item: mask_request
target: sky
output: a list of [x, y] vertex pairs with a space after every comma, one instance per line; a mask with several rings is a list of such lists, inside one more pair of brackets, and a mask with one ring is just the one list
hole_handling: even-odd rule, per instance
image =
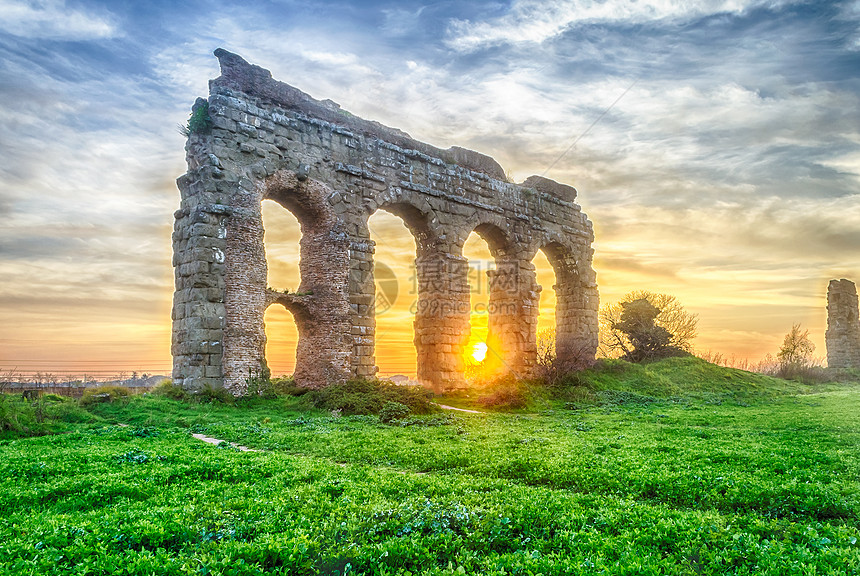
[[[594, 263], [603, 304], [639, 289], [673, 294], [700, 320], [696, 348], [753, 360], [776, 351], [794, 322], [809, 329], [818, 356], [825, 356], [826, 288], [830, 279], [860, 277], [860, 3], [776, 0], [500, 1], [306, 1], [233, 2], [0, 0], [0, 370], [103, 374], [125, 372], [169, 373], [172, 281], [170, 233], [180, 198], [174, 180], [184, 172], [184, 139], [178, 128], [219, 70], [212, 52], [222, 46], [319, 99], [332, 99], [350, 112], [398, 128], [437, 147], [462, 146], [493, 156], [517, 182], [537, 173], [574, 186], [596, 232]], [[408, 318], [393, 309], [379, 318], [383, 340], [378, 359], [383, 371], [409, 371], [414, 362]], [[289, 214], [266, 215], [286, 220], [268, 235], [273, 287], [294, 277], [298, 232]], [[381, 215], [370, 223], [383, 255], [401, 275], [408, 266], [411, 239], [397, 220]], [[289, 356], [290, 318], [270, 313], [270, 356]], [[552, 271], [538, 265], [545, 298], [551, 297]], [[408, 308], [408, 277], [399, 304]], [[478, 240], [471, 258], [485, 258]]]

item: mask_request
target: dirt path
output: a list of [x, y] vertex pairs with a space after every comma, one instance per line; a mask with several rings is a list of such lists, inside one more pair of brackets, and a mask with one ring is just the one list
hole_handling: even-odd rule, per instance
[[[195, 433], [191, 436], [196, 439], [216, 446], [227, 441], [202, 434]], [[449, 410], [477, 414], [485, 414], [485, 412], [454, 407], [446, 405], [435, 403], [435, 405], [444, 410]], [[233, 447], [244, 452], [262, 452], [262, 450], [250, 448], [233, 442], [227, 442]], [[422, 472], [405, 472], [397, 471], [402, 473], [421, 474], [425, 474]], [[339, 463], [342, 467], [346, 464]]]
[[[201, 434], [192, 434], [193, 438], [216, 446], [227, 441]], [[426, 475], [426, 472], [401, 470], [390, 467], [376, 467], [379, 469], [392, 471], [399, 474], [421, 476]], [[254, 449], [231, 442], [227, 442], [233, 447], [244, 452], [262, 452], [264, 450]], [[352, 463], [338, 462], [330, 458], [320, 457], [313, 457], [317, 459], [329, 461], [341, 467], [347, 467]], [[303, 454], [301, 456], [311, 457]]]
[[[211, 437], [201, 434], [192, 434], [192, 437], [196, 439], [216, 446], [226, 441], [217, 438]], [[261, 452], [261, 450], [251, 448], [231, 442], [227, 442], [232, 446], [240, 451], [247, 452]]]
[[450, 406], [436, 403], [439, 408], [446, 410], [450, 410], [468, 413], [479, 414], [485, 414], [485, 412], [477, 411], [476, 410], [464, 409]]

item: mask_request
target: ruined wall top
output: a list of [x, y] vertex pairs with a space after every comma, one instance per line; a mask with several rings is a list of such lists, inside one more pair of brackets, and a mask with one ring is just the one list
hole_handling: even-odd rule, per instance
[[[441, 149], [414, 139], [404, 131], [353, 115], [331, 100], [317, 100], [293, 86], [273, 79], [271, 71], [249, 63], [240, 56], [220, 48], [214, 52], [220, 63], [221, 76], [210, 81], [210, 92], [220, 88], [235, 90], [260, 98], [278, 106], [345, 127], [354, 132], [381, 139], [403, 148], [414, 150], [489, 176], [498, 180], [505, 180], [506, 176], [502, 166], [490, 156], [457, 146]], [[531, 176], [522, 185], [571, 202], [576, 199], [576, 189], [539, 176]]]

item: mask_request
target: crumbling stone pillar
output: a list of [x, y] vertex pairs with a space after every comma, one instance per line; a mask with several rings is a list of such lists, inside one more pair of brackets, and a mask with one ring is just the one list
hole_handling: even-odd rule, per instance
[[469, 339], [470, 325], [470, 309], [467, 260], [462, 256], [449, 252], [440, 251], [421, 255], [415, 260], [418, 285], [418, 300], [414, 323], [419, 382], [440, 391], [466, 388], [465, 375], [464, 349]]
[[535, 337], [538, 313], [539, 287], [536, 282], [535, 267], [528, 259], [517, 255], [496, 257], [496, 269], [488, 272], [490, 288], [487, 346], [488, 351], [485, 363], [485, 373], [489, 376], [511, 373], [520, 378], [530, 376], [534, 368], [536, 352]]
[[375, 250], [375, 242], [370, 239], [365, 223], [357, 227], [360, 233], [351, 237], [349, 244], [349, 303], [352, 325], [350, 329], [353, 343], [352, 370], [355, 376], [363, 378], [373, 378], [378, 370], [375, 363], [375, 335], [376, 331], [375, 312], [375, 284], [373, 272], [373, 257]]
[[828, 326], [825, 337], [826, 341], [828, 367], [833, 368], [847, 368], [860, 369], [860, 316], [858, 316], [858, 297], [855, 284], [847, 279], [830, 280], [827, 297]]
[[[234, 210], [224, 200], [232, 183], [222, 178], [217, 159], [209, 155], [207, 136], [191, 134], [186, 145], [186, 157], [188, 172], [176, 181], [182, 197], [180, 207], [174, 214], [175, 221], [173, 234], [175, 286], [172, 314], [173, 326], [171, 350], [174, 360], [173, 381], [194, 393], [207, 387], [216, 388], [223, 386], [222, 360], [225, 319], [226, 223]], [[205, 105], [205, 101], [199, 98], [192, 109], [196, 110]]]
[[595, 277], [590, 267], [582, 266], [575, 255], [559, 244], [555, 243], [545, 246], [545, 252], [555, 271], [556, 283], [553, 287], [556, 293], [556, 356], [562, 369], [577, 369], [587, 367], [593, 363], [597, 345], [597, 313], [599, 305]]

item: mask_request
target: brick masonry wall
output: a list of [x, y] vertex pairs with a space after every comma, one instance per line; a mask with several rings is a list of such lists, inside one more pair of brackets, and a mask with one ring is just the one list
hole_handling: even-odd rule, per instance
[[[190, 135], [186, 148], [188, 172], [178, 180], [182, 201], [175, 215], [174, 260], [176, 283], [173, 312], [174, 380], [193, 391], [224, 386], [236, 396], [245, 392], [249, 375], [266, 374], [264, 313], [269, 305], [282, 305], [295, 315], [299, 334], [295, 379], [300, 385], [313, 388], [354, 376], [371, 377], [376, 373], [373, 263], [374, 245], [367, 227], [368, 218], [380, 208], [401, 217], [417, 241], [418, 303], [414, 327], [419, 380], [439, 391], [464, 387], [463, 352], [469, 329], [468, 265], [462, 254], [463, 243], [473, 230], [487, 240], [498, 267], [492, 278], [488, 342], [496, 371], [528, 376], [535, 363], [535, 331], [539, 291], [531, 261], [539, 249], [545, 251], [557, 274], [557, 354], [574, 366], [592, 363], [597, 345], [598, 292], [592, 262], [593, 227], [576, 203], [574, 188], [534, 175], [521, 184], [506, 183], [503, 169], [490, 157], [460, 148], [438, 149], [410, 138], [407, 134], [351, 115], [330, 101], [316, 101], [295, 88], [272, 79], [270, 73], [226, 51], [217, 50], [222, 76], [210, 82], [210, 98], [194, 107], [207, 105], [213, 126], [210, 132]], [[301, 225], [301, 285], [295, 294], [278, 293], [268, 288], [260, 201], [269, 198], [294, 213]]]

